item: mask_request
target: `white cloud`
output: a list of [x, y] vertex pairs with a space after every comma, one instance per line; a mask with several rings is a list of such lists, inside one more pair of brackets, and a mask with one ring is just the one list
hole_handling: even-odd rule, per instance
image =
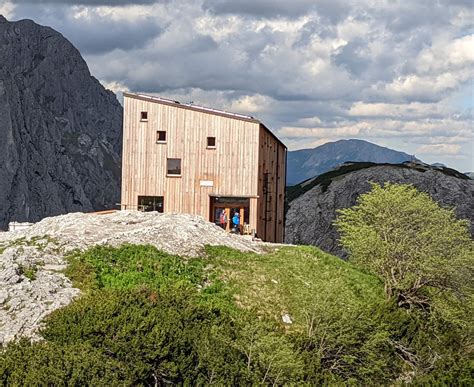
[[403, 104], [375, 103], [366, 103], [358, 101], [353, 104], [349, 110], [349, 115], [355, 117], [389, 117], [399, 119], [407, 119], [435, 117], [439, 118], [448, 116], [455, 113], [452, 108], [442, 103], [426, 103], [414, 102]]
[[453, 90], [458, 86], [460, 82], [466, 76], [460, 75], [458, 78], [455, 74], [447, 72], [440, 75], [431, 77], [432, 76], [421, 77], [417, 75], [412, 75], [401, 77], [390, 83], [385, 86], [386, 94], [388, 96], [406, 98], [410, 100], [416, 99], [427, 100], [436, 99], [445, 92]]
[[451, 72], [457, 69], [467, 69], [474, 64], [474, 35], [467, 35], [463, 37], [455, 39], [449, 39], [449, 37], [436, 42], [431, 47], [423, 49], [418, 56], [416, 61], [418, 73], [426, 73], [431, 74], [434, 72], [438, 73], [443, 72]]
[[461, 145], [457, 144], [431, 144], [429, 145], [424, 145], [417, 148], [417, 153], [427, 155], [458, 155], [461, 149]]
[[14, 14], [15, 6], [12, 2], [8, 1], [5, 2], [0, 4], [0, 15], [2, 15], [8, 19], [12, 18]]
[[367, 21], [358, 20], [353, 18], [354, 17], [350, 17], [344, 21], [337, 26], [337, 32], [339, 37], [345, 41], [348, 42], [356, 38], [364, 38], [370, 31], [371, 27]]
[[117, 94], [130, 91], [128, 87], [125, 85], [116, 81], [109, 82], [101, 81], [102, 84], [105, 88], [110, 90]]
[[242, 113], [250, 113], [252, 114], [261, 112], [268, 108], [271, 102], [269, 98], [265, 96], [259, 95], [252, 95], [254, 96], [245, 95], [231, 102], [228, 106], [229, 106], [228, 110], [237, 112]]
[[291, 127], [283, 127], [279, 133], [283, 136], [289, 138], [318, 138], [331, 139], [351, 137], [352, 138], [358, 137], [363, 132], [371, 131], [371, 124], [363, 122], [365, 123], [350, 124], [333, 127], [317, 127], [313, 128]]

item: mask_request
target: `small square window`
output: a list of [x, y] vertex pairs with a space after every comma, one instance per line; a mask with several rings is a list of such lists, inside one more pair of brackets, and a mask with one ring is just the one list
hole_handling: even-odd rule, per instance
[[172, 176], [181, 176], [181, 159], [169, 158], [167, 160], [167, 175]]
[[207, 147], [210, 148], [215, 148], [216, 146], [216, 138], [214, 137], [207, 137]]
[[166, 141], [166, 131], [157, 131], [156, 142], [159, 143], [165, 143]]
[[141, 121], [148, 121], [148, 112], [146, 111], [142, 111], [141, 114]]

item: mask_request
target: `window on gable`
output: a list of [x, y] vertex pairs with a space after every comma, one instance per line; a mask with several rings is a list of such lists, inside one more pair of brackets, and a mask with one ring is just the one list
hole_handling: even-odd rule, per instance
[[166, 131], [157, 131], [156, 140], [157, 143], [165, 143], [166, 141]]
[[148, 121], [148, 112], [146, 111], [142, 111], [140, 117], [141, 117], [141, 121]]
[[172, 176], [181, 176], [181, 159], [172, 158], [168, 158], [167, 161], [167, 175]]
[[216, 146], [216, 138], [214, 137], [207, 137], [207, 148], [215, 148]]

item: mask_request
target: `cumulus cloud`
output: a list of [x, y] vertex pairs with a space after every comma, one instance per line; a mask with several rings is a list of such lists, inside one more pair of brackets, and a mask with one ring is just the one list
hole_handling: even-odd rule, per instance
[[462, 145], [456, 144], [431, 144], [429, 145], [424, 145], [417, 148], [417, 153], [421, 154], [436, 155], [458, 155]]
[[14, 13], [28, 16], [46, 25], [50, 25], [68, 38], [80, 50], [83, 55], [96, 54], [104, 55], [108, 52], [119, 49], [125, 52], [144, 46], [162, 32], [162, 26], [158, 25], [155, 19], [149, 15], [138, 13], [138, 17], [133, 17], [134, 12], [141, 10], [135, 6], [128, 11], [128, 17], [117, 17], [116, 13], [121, 14], [115, 7], [90, 7], [76, 6], [70, 7], [63, 5], [51, 6], [53, 5], [43, 6], [36, 4], [16, 5]]
[[7, 18], [9, 18], [13, 16], [13, 12], [15, 8], [14, 4], [8, 1], [7, 1], [3, 3], [0, 3], [0, 15], [2, 15]]
[[425, 103], [415, 102], [403, 104], [371, 103], [359, 102], [354, 103], [349, 110], [349, 115], [354, 117], [363, 118], [375, 117], [384, 118], [395, 118], [409, 120], [420, 118], [441, 118], [449, 116], [451, 114], [455, 114], [450, 107], [439, 103]]
[[252, 0], [242, 0], [238, 1], [228, 0], [204, 0], [203, 8], [209, 10], [216, 14], [238, 14], [249, 15], [268, 18], [269, 17], [277, 17], [281, 16], [294, 17], [300, 16], [315, 8], [315, 0], [294, 0], [290, 1], [284, 0], [262, 0], [258, 1]]
[[292, 150], [342, 138], [361, 138], [411, 153], [419, 153], [429, 161], [440, 161], [465, 170], [473, 170], [472, 143], [472, 85], [474, 66], [472, 23], [474, 12], [470, 1], [456, 0], [393, 2], [370, 0], [241, 0], [100, 1], [85, 0], [57, 1], [44, 2], [20, 1], [8, 10], [16, 18], [28, 17], [57, 29], [79, 47], [94, 74], [108, 87], [119, 92], [125, 90], [145, 92], [252, 115], [263, 120]]

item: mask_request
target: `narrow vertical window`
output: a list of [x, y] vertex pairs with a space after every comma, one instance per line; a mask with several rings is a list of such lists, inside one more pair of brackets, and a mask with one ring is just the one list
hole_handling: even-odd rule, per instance
[[141, 117], [141, 121], [148, 121], [148, 112], [146, 111], [142, 111], [140, 117]]
[[166, 141], [166, 131], [157, 131], [156, 140], [157, 143], [165, 143]]
[[216, 138], [214, 137], [207, 137], [207, 148], [215, 148], [216, 146]]

